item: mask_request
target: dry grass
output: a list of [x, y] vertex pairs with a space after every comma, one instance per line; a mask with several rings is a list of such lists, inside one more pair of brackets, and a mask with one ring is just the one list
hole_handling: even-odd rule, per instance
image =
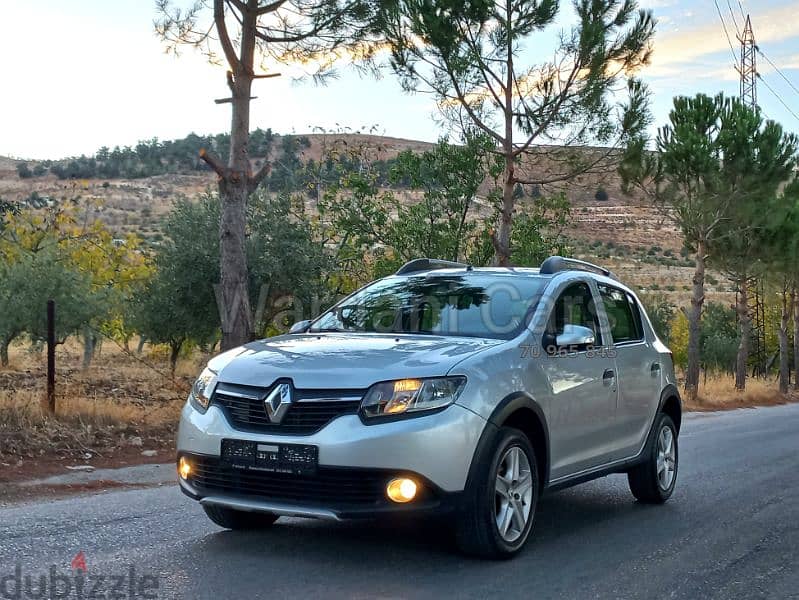
[[760, 379], [748, 378], [745, 391], [739, 391], [734, 388], [734, 381], [731, 375], [710, 375], [700, 384], [699, 395], [696, 403], [686, 403], [685, 409], [695, 411], [711, 411], [760, 406], [772, 406], [794, 401], [799, 401], [799, 397], [795, 392], [785, 396], [779, 392], [778, 383], [772, 379]]
[[91, 367], [87, 371], [80, 370], [80, 349], [75, 343], [59, 347], [57, 354], [57, 384], [56, 415], [49, 414], [44, 405], [46, 378], [43, 366], [44, 356], [20, 347], [12, 348], [10, 366], [0, 370], [0, 458], [15, 457], [108, 455], [123, 447], [162, 448], [171, 446], [178, 417], [192, 379], [197, 373], [201, 357], [181, 361], [174, 379], [168, 376], [168, 367], [160, 355], [135, 356], [107, 343]]
[[[44, 355], [21, 347], [12, 347], [10, 367], [0, 370], [0, 462], [24, 459], [57, 458], [84, 458], [88, 455], [108, 458], [124, 452], [137, 454], [140, 447], [171, 453], [177, 421], [191, 382], [207, 357], [196, 355], [181, 360], [174, 378], [168, 375], [168, 367], [163, 353], [150, 349], [140, 357], [106, 342], [89, 370], [80, 370], [81, 348], [75, 342], [59, 347], [57, 354], [57, 412], [51, 416], [44, 408], [45, 386]], [[786, 398], [780, 394], [774, 380], [749, 379], [745, 393], [735, 391], [731, 376], [708, 376], [701, 386], [698, 402], [685, 405], [686, 410], [705, 411], [780, 404], [799, 400], [796, 394]]]

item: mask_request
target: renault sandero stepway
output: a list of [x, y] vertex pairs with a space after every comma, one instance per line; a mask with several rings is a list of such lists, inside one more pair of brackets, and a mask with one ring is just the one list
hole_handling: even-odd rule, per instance
[[637, 296], [610, 272], [593, 264], [554, 256], [537, 268], [485, 268], [428, 259], [412, 260], [393, 275], [367, 285], [311, 321], [297, 322], [288, 334], [250, 343], [212, 358], [195, 382], [182, 414], [177, 443], [178, 480], [183, 493], [198, 501], [212, 522], [229, 529], [265, 528], [284, 515], [336, 520], [398, 515], [437, 515], [449, 521], [460, 549], [484, 557], [506, 557], [518, 552], [529, 538], [541, 494], [614, 473], [626, 473], [633, 496], [642, 503], [664, 503], [676, 485], [681, 407], [670, 351], [658, 338]]

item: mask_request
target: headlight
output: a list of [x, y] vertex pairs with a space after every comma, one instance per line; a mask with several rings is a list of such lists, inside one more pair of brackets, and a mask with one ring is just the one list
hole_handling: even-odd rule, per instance
[[363, 416], [368, 418], [379, 417], [387, 417], [409, 413], [433, 410], [445, 407], [455, 402], [462, 390], [466, 382], [466, 377], [459, 376], [428, 379], [407, 379], [377, 383], [369, 389], [361, 404], [361, 409]]
[[216, 378], [217, 374], [213, 371], [206, 367], [197, 379], [192, 387], [189, 398], [194, 407], [201, 412], [205, 412], [209, 405], [211, 396], [216, 385]]

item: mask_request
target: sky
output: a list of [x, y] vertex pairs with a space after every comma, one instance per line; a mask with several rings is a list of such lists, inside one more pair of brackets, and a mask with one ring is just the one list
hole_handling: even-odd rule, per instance
[[[200, 55], [186, 48], [179, 57], [165, 54], [163, 45], [153, 32], [154, 4], [153, 0], [0, 0], [4, 27], [0, 45], [0, 155], [32, 159], [58, 158], [93, 153], [101, 146], [132, 145], [145, 138], [174, 139], [190, 133], [217, 133], [229, 130], [229, 105], [217, 105], [212, 100], [228, 96], [223, 67], [211, 65]], [[378, 80], [344, 69], [339, 78], [322, 87], [284, 77], [257, 81], [252, 109], [252, 127], [271, 128], [278, 133], [305, 133], [317, 128], [375, 129], [375, 133], [434, 142], [443, 132], [436, 119], [435, 101], [428, 94], [406, 95], [390, 74]], [[658, 21], [652, 64], [639, 74], [651, 87], [656, 125], [666, 121], [673, 96], [700, 93], [738, 95], [738, 81], [732, 54], [713, 1], [641, 0], [641, 6], [652, 9]], [[799, 132], [799, 9], [791, 0], [717, 0], [734, 46], [736, 25], [742, 27], [741, 11], [750, 13], [759, 48], [787, 76], [787, 81], [758, 55], [760, 77], [758, 101], [766, 116], [781, 122], [788, 130]]]

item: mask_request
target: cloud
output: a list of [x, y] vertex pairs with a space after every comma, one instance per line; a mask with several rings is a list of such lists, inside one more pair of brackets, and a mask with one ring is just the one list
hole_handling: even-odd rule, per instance
[[[718, 21], [714, 19], [711, 24], [684, 30], [662, 31], [657, 34], [651, 65], [645, 72], [649, 77], [669, 77], [681, 71], [681, 65], [692, 64], [703, 57], [725, 51], [731, 61], [729, 44]], [[790, 5], [769, 10], [755, 16], [752, 20], [756, 39], [759, 44], [779, 42], [799, 36], [799, 22], [796, 18], [796, 6]], [[734, 48], [737, 42], [734, 37], [734, 30], [729, 30]]]

